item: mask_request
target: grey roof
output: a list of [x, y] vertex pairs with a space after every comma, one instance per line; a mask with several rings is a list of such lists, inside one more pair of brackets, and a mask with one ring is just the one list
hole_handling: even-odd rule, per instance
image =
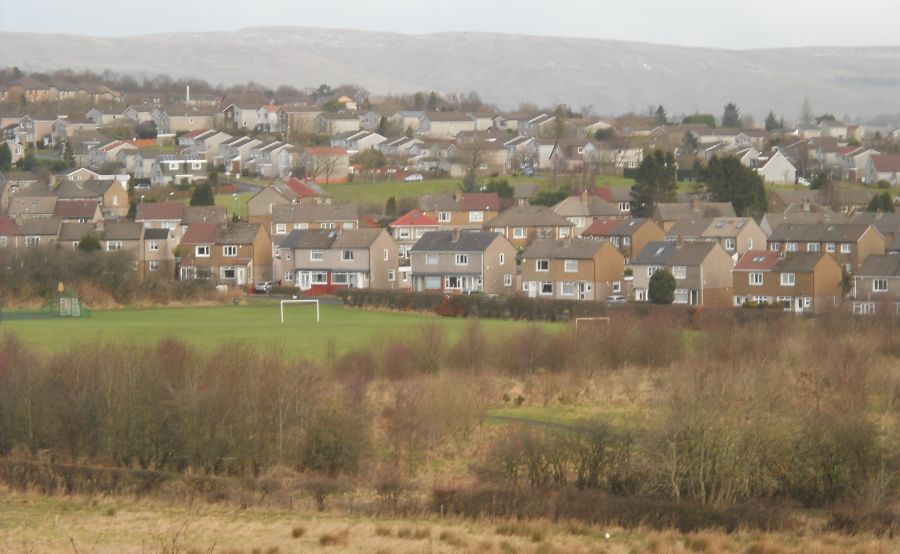
[[737, 237], [742, 230], [753, 222], [752, 218], [742, 217], [718, 217], [713, 218], [706, 230], [702, 232], [702, 236], [707, 237]]
[[55, 197], [23, 197], [17, 194], [11, 201], [8, 209], [9, 215], [14, 217], [20, 215], [46, 215], [53, 214], [57, 200]]
[[821, 252], [797, 252], [779, 259], [772, 271], [777, 272], [799, 273], [812, 271], [822, 258], [828, 254]]
[[17, 235], [48, 235], [57, 236], [59, 232], [61, 224], [61, 218], [55, 217], [40, 217], [36, 218], [27, 218], [16, 222]]
[[102, 196], [103, 192], [98, 192], [86, 187], [80, 183], [72, 181], [62, 181], [57, 187], [55, 191], [56, 196], [61, 199], [93, 199]]
[[697, 217], [699, 218], [685, 218], [677, 220], [666, 234], [666, 237], [683, 238], [700, 238], [713, 222], [714, 218]]
[[672, 256], [678, 245], [672, 241], [652, 241], [645, 246], [633, 261], [633, 265], [665, 265]]
[[900, 214], [895, 213], [857, 212], [849, 221], [853, 223], [865, 223], [874, 225], [883, 235], [889, 235], [893, 236], [900, 233]]
[[856, 276], [871, 277], [900, 277], [900, 256], [896, 255], [872, 255], [866, 259], [856, 272]]
[[140, 240], [144, 229], [142, 224], [132, 221], [120, 221], [118, 222], [109, 222], [104, 224], [102, 236], [103, 240]]
[[294, 230], [285, 238], [281, 241], [281, 248], [296, 249], [325, 249], [329, 248], [337, 236], [337, 230]]
[[711, 242], [704, 241], [700, 242], [691, 242], [680, 245], [676, 248], [669, 260], [669, 265], [686, 266], [699, 266], [713, 249], [722, 247], [716, 242]]
[[488, 222], [488, 226], [494, 228], [498, 227], [511, 226], [527, 227], [530, 226], [548, 226], [571, 227], [572, 223], [568, 220], [555, 212], [551, 208], [544, 206], [513, 206], [500, 214]]
[[172, 230], [165, 228], [147, 228], [144, 232], [144, 238], [148, 240], [167, 240]]
[[779, 242], [785, 241], [794, 242], [856, 242], [872, 226], [864, 223], [847, 223], [825, 224], [820, 223], [816, 224], [783, 224], [774, 229], [768, 241]]
[[773, 229], [785, 224], [802, 224], [825, 223], [848, 223], [847, 217], [840, 213], [829, 211], [822, 212], [807, 212], [803, 211], [780, 213], [767, 213], [762, 217], [769, 225]]
[[59, 231], [58, 241], [78, 241], [90, 234], [96, 234], [96, 229], [94, 224], [89, 222], [63, 222]]
[[345, 230], [340, 233], [332, 245], [333, 248], [369, 248], [384, 230], [380, 228], [368, 228], [366, 229], [361, 229]]
[[523, 257], [527, 259], [537, 258], [556, 259], [593, 259], [597, 252], [602, 248], [604, 241], [574, 238], [575, 239], [553, 239], [535, 240], [524, 252]]
[[896, 253], [900, 253], [900, 234], [895, 236], [893, 241], [886, 250], [890, 252]]
[[425, 195], [421, 196], [418, 203], [419, 207], [422, 211], [454, 211], [458, 208], [456, 199], [453, 195], [442, 193], [443, 194]]
[[481, 231], [465, 231], [461, 232], [449, 231], [433, 231], [424, 234], [416, 243], [410, 251], [415, 252], [482, 252], [501, 236], [497, 233]]
[[226, 208], [221, 206], [187, 206], [184, 210], [184, 214], [182, 220], [182, 225], [190, 225], [196, 223], [207, 223], [222, 224], [227, 223], [228, 220]]
[[323, 205], [288, 204], [272, 206], [272, 221], [278, 223], [311, 223], [325, 221], [358, 221], [358, 207], [354, 204], [329, 204]]
[[216, 240], [217, 244], [252, 244], [254, 241], [260, 228], [260, 224], [254, 223], [237, 222], [229, 225], [220, 231]]
[[569, 196], [554, 206], [553, 211], [565, 217], [576, 216], [592, 217], [605, 216], [615, 217], [619, 215], [618, 207], [597, 196], [589, 196], [585, 199], [580, 196]]
[[665, 220], [676, 220], [685, 217], [699, 216], [708, 217], [735, 217], [736, 215], [733, 206], [730, 202], [699, 202], [697, 211], [691, 202], [685, 202], [683, 203], [659, 203], [655, 206], [661, 218]]

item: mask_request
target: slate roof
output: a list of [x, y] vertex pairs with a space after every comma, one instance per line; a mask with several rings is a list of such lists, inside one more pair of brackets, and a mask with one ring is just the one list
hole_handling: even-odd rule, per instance
[[871, 226], [864, 223], [840, 223], [836, 224], [783, 224], [774, 229], [769, 238], [770, 242], [856, 242]]
[[328, 249], [337, 236], [337, 230], [293, 230], [281, 243], [281, 248], [296, 249]]
[[199, 223], [226, 224], [228, 221], [227, 211], [225, 207], [221, 206], [188, 206], [184, 208], [182, 224], [189, 225]]
[[541, 226], [548, 226], [571, 227], [572, 223], [562, 216], [554, 212], [551, 208], [544, 206], [514, 206], [501, 213], [495, 218], [488, 222], [490, 227], [495, 227], [516, 226], [520, 227]]
[[859, 212], [849, 219], [851, 223], [862, 223], [874, 225], [883, 235], [889, 235], [894, 236], [900, 233], [900, 214], [896, 213]]
[[669, 260], [669, 264], [680, 266], [699, 266], [712, 250], [717, 247], [721, 248], [717, 242], [690, 242], [678, 246], [673, 253]]
[[773, 269], [773, 272], [784, 273], [798, 273], [811, 272], [824, 256], [829, 255], [824, 252], [797, 252], [784, 257], [780, 258]]
[[260, 229], [261, 225], [256, 223], [235, 222], [222, 229], [221, 227], [216, 239], [216, 244], [253, 244], [255, 238]]
[[564, 216], [603, 217], [615, 217], [619, 216], [619, 212], [618, 207], [597, 196], [588, 196], [585, 199], [580, 196], [570, 196], [557, 204], [553, 207], [553, 211]]
[[144, 238], [148, 240], [167, 240], [172, 230], [165, 228], [148, 228], [144, 230]]
[[384, 231], [380, 228], [367, 228], [363, 229], [343, 230], [334, 241], [332, 245], [333, 248], [369, 248], [372, 244]]
[[455, 211], [457, 208], [457, 204], [455, 199], [452, 195], [446, 194], [435, 194], [433, 195], [424, 195], [419, 198], [419, 208], [424, 211]]
[[277, 205], [272, 207], [272, 221], [280, 223], [309, 223], [325, 221], [358, 221], [358, 207], [354, 204], [308, 205], [289, 204], [287, 205]]
[[666, 233], [666, 237], [683, 238], [700, 238], [714, 220], [713, 218], [704, 218], [685, 218], [676, 220], [671, 229]]
[[102, 235], [103, 240], [140, 240], [143, 233], [143, 225], [133, 221], [120, 221], [118, 222], [108, 222], [104, 224]]
[[597, 220], [582, 233], [582, 236], [631, 236], [645, 225], [649, 220], [645, 218], [631, 218], [629, 219], [613, 219]]
[[659, 203], [655, 206], [661, 218], [665, 220], [676, 220], [685, 217], [697, 216], [708, 217], [736, 217], [733, 205], [729, 202], [699, 202], [699, 207], [695, 211], [691, 202], [684, 202], [682, 203]]
[[856, 276], [873, 277], [900, 277], [900, 256], [896, 255], [872, 255], [867, 258], [856, 272]]
[[458, 232], [452, 231], [433, 231], [424, 234], [411, 249], [412, 252], [482, 252], [501, 236], [496, 233], [481, 231]]
[[16, 234], [21, 235], [48, 235], [57, 236], [61, 225], [61, 219], [57, 217], [40, 217], [36, 218], [26, 218], [16, 223]]
[[54, 197], [21, 197], [18, 195], [11, 200], [8, 211], [11, 216], [26, 215], [48, 215], [53, 214], [57, 199]]
[[94, 223], [86, 222], [63, 222], [61, 225], [58, 238], [59, 241], [78, 241], [88, 235], [97, 234]]
[[527, 259], [541, 258], [544, 259], [593, 259], [604, 243], [603, 241], [591, 240], [574, 238], [576, 239], [557, 239], [535, 240], [524, 252], [523, 257]]
[[102, 196], [102, 192], [98, 192], [89, 188], [78, 182], [72, 181], [63, 181], [55, 188], [54, 195], [61, 199], [83, 199], [96, 198]]
[[677, 243], [670, 241], [653, 241], [648, 243], [645, 247], [637, 256], [633, 261], [633, 265], [665, 265], [672, 256], [678, 246]]
[[741, 231], [753, 221], [751, 218], [741, 217], [737, 218], [723, 217], [718, 217], [712, 219], [708, 227], [702, 232], [702, 236], [707, 237], [737, 237]]

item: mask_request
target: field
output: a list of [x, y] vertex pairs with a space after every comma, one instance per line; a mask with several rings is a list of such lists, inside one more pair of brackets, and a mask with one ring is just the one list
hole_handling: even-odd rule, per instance
[[[436, 316], [361, 310], [328, 304], [321, 304], [321, 323], [316, 324], [313, 305], [290, 305], [286, 307], [286, 323], [280, 324], [278, 301], [250, 299], [244, 304], [236, 306], [134, 308], [92, 311], [89, 317], [77, 319], [5, 320], [0, 323], [0, 331], [14, 331], [28, 344], [50, 352], [62, 350], [74, 344], [97, 340], [134, 343], [146, 343], [170, 336], [204, 348], [214, 347], [224, 342], [241, 341], [262, 348], [280, 348], [287, 356], [320, 357], [327, 353], [329, 340], [333, 340], [338, 354], [369, 343], [381, 336], [395, 336], [411, 332], [424, 323], [437, 322], [446, 327], [452, 340], [466, 324], [466, 320], [440, 318]], [[486, 332], [521, 327], [528, 323], [496, 320], [481, 320]]]
[[241, 509], [220, 505], [181, 506], [127, 499], [72, 497], [52, 497], [0, 492], [0, 552], [21, 553], [191, 553], [212, 552], [277, 554], [293, 552], [418, 553], [476, 552], [486, 554], [536, 553], [613, 554], [663, 552], [677, 554], [693, 552], [726, 553], [762, 552], [835, 554], [845, 552], [884, 554], [897, 551], [897, 539], [827, 534], [807, 537], [784, 533], [765, 534], [749, 532], [729, 534], [713, 531], [685, 535], [676, 531], [626, 530], [562, 522], [552, 523], [543, 520], [523, 522], [423, 518], [383, 519], [279, 509]]

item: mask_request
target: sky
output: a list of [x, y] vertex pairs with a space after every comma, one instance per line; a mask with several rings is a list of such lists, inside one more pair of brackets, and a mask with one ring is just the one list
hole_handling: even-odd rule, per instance
[[125, 36], [156, 33], [202, 31], [232, 31], [247, 27], [281, 25], [342, 28], [407, 33], [425, 33], [459, 31], [597, 38], [689, 46], [736, 49], [815, 46], [891, 46], [900, 44], [895, 28], [900, 16], [900, 3], [895, 0], [855, 0], [851, 6], [831, 0], [758, 0], [749, 3], [726, 0], [461, 0], [249, 0], [158, 0], [138, 6], [139, 17], [130, 10], [134, 3], [93, 0], [0, 0], [0, 31], [67, 33], [100, 36]]

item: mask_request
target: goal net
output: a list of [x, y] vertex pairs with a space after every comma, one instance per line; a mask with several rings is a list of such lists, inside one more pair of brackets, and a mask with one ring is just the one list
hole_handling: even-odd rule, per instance
[[292, 300], [281, 300], [280, 305], [280, 311], [281, 323], [284, 323], [285, 319], [285, 305], [290, 304], [315, 304], [316, 318], [316, 323], [320, 322], [320, 314], [319, 299], [294, 299]]

